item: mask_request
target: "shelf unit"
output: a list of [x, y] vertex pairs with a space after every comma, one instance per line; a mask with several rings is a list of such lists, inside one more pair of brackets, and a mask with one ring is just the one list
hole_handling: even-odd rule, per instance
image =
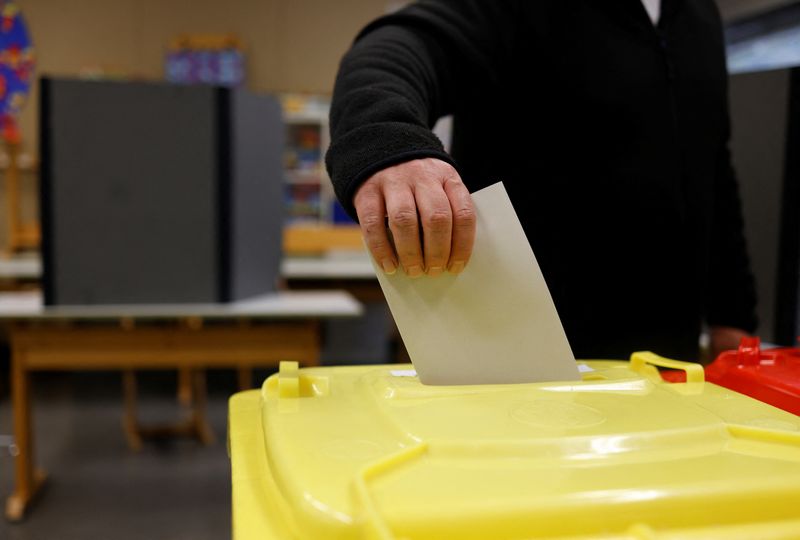
[[287, 221], [289, 225], [304, 225], [317, 226], [353, 224], [336, 200], [332, 185], [325, 169], [324, 156], [329, 144], [328, 114], [329, 110], [329, 101], [326, 97], [289, 94], [285, 94], [281, 99], [284, 109], [284, 117], [287, 131], [285, 155]]

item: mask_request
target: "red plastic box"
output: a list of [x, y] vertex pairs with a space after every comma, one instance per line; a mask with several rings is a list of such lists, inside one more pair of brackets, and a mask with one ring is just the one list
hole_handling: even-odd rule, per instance
[[800, 348], [777, 348], [764, 350], [760, 350], [760, 341], [758, 337], [743, 338], [738, 349], [721, 353], [716, 360], [705, 368], [706, 380], [762, 401], [800, 416]]

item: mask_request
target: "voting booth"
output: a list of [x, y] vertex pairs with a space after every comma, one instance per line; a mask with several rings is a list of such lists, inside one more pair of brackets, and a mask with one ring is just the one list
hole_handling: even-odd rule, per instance
[[41, 201], [43, 280], [46, 305], [223, 302], [272, 291], [276, 285], [281, 249], [284, 180], [283, 169], [284, 125], [278, 100], [239, 89], [138, 82], [106, 82], [44, 78], [41, 89]]

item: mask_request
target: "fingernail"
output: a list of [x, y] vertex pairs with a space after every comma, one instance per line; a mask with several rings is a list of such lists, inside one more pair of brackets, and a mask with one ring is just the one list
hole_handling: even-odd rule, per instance
[[428, 268], [427, 274], [430, 276], [436, 276], [440, 275], [443, 271], [443, 268], [439, 266], [434, 266], [436, 267], [432, 267]]
[[461, 273], [464, 269], [466, 263], [458, 261], [460, 262], [455, 262], [451, 264], [449, 268], [449, 272], [453, 274], [457, 274]]
[[423, 272], [422, 268], [419, 266], [412, 266], [408, 268], [407, 268], [406, 272], [408, 276], [412, 278], [416, 278], [421, 276]]
[[396, 267], [394, 263], [390, 260], [384, 260], [381, 265], [384, 271], [387, 275], [391, 275], [395, 274], [396, 270]]

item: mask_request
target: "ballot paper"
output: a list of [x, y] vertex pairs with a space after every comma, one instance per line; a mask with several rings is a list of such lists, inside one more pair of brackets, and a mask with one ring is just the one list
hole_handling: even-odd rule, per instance
[[476, 237], [472, 256], [464, 271], [457, 275], [445, 273], [435, 277], [424, 276], [412, 280], [400, 270], [389, 276], [376, 265], [376, 274], [421, 383], [433, 385], [454, 385], [516, 383], [580, 379], [578, 368], [541, 271], [502, 183], [498, 183], [472, 194], [477, 216]]

